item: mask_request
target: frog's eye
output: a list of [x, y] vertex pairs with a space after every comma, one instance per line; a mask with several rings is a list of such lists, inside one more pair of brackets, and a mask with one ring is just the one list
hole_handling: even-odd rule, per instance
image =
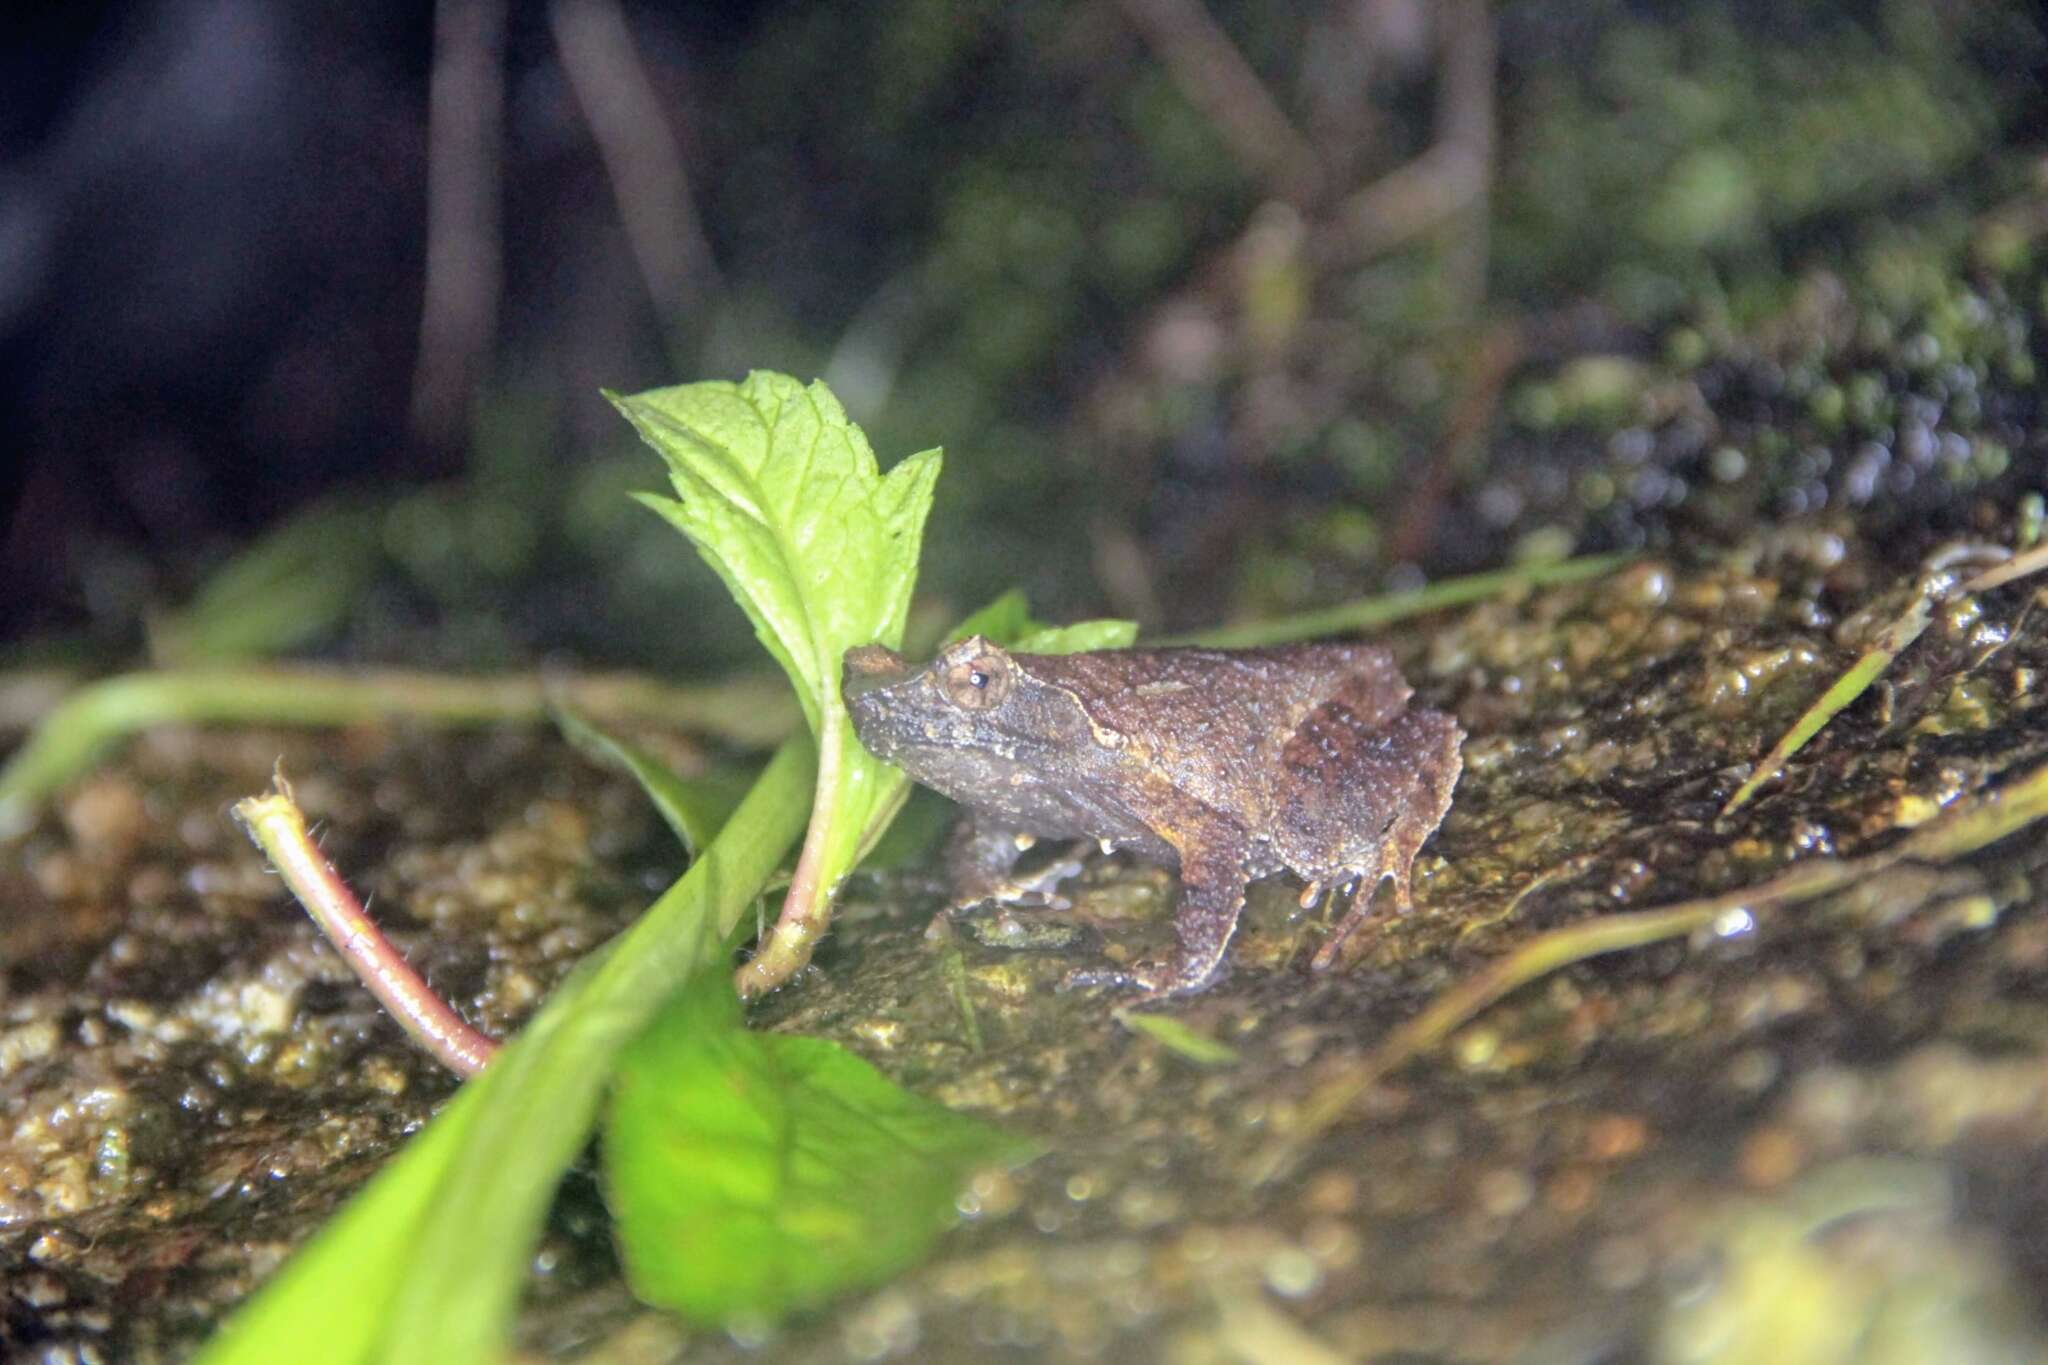
[[950, 663], [941, 675], [943, 689], [950, 700], [962, 709], [985, 710], [1000, 704], [1009, 691], [1010, 677], [1007, 661], [995, 656], [985, 654]]

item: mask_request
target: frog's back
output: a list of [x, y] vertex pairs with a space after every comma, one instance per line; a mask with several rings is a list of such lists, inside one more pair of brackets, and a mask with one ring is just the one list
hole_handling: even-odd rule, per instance
[[1250, 650], [1175, 648], [1020, 657], [1030, 673], [1072, 692], [1101, 732], [1114, 733], [1137, 752], [1130, 755], [1184, 793], [1262, 833], [1276, 810], [1284, 749], [1310, 714], [1336, 700], [1366, 723], [1376, 726], [1402, 711], [1411, 692], [1389, 653], [1381, 647], [1355, 644], [1314, 644]]

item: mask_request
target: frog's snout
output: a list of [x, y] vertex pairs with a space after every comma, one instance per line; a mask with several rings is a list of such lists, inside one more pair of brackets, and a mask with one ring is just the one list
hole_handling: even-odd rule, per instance
[[871, 645], [848, 649], [843, 656], [842, 671], [842, 695], [850, 706], [858, 698], [903, 680], [911, 671], [902, 656], [883, 646]]

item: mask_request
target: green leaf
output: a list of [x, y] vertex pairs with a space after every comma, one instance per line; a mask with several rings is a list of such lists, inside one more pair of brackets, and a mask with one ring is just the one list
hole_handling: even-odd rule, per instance
[[632, 1281], [640, 1297], [704, 1324], [773, 1320], [855, 1288], [881, 1283], [918, 1259], [955, 1219], [956, 1193], [974, 1168], [1026, 1158], [1031, 1144], [898, 1088], [869, 1064], [827, 1040], [750, 1032], [741, 1027], [737, 1000], [723, 975], [709, 974], [695, 982], [625, 1054], [612, 1100], [604, 1149], [607, 1186]]
[[799, 738], [780, 749], [719, 835], [685, 874], [626, 934], [579, 966], [526, 1027], [385, 1170], [225, 1327], [201, 1358], [208, 1365], [290, 1361], [319, 1365], [498, 1361], [539, 1229], [563, 1171], [583, 1151], [617, 1056], [686, 980], [723, 961], [716, 945], [767, 882], [801, 826], [804, 794], [814, 779], [811, 743]]
[[931, 642], [936, 648], [977, 633], [1007, 647], [1044, 626], [1031, 617], [1027, 595], [1021, 589], [1011, 588], [968, 616], [938, 640]]
[[148, 630], [151, 654], [160, 665], [219, 663], [280, 653], [338, 627], [378, 563], [381, 511], [370, 503], [332, 497], [309, 506], [217, 568], [183, 607], [151, 619]]
[[831, 894], [903, 800], [905, 784], [859, 746], [838, 689], [842, 655], [856, 644], [900, 644], [940, 455], [936, 449], [910, 456], [882, 476], [868, 442], [823, 384], [804, 386], [786, 376], [756, 371], [740, 384], [708, 381], [627, 397], [608, 395], [665, 462], [680, 500], [643, 498], [681, 530], [724, 581], [793, 683], [818, 744], [819, 766], [809, 831], [775, 932], [747, 968], [755, 990], [777, 986], [803, 966], [829, 921]]
[[1011, 647], [1019, 653], [1053, 654], [1129, 647], [1135, 640], [1138, 625], [1132, 620], [1100, 619], [1059, 626], [1036, 625], [1019, 636]]
[[865, 436], [821, 383], [804, 386], [786, 376], [757, 370], [742, 383], [704, 382], [611, 399], [667, 464], [680, 501], [641, 496], [680, 529], [724, 580], [772, 654], [790, 675], [815, 734], [824, 732], [826, 699], [837, 695], [840, 656], [851, 645], [900, 642], [922, 534], [941, 457], [936, 448], [908, 457], [883, 477]]
[[746, 775], [725, 770], [696, 778], [686, 778], [637, 745], [610, 734], [572, 708], [558, 703], [550, 708], [560, 729], [576, 748], [598, 761], [625, 771], [635, 778], [690, 856], [709, 844], [743, 797], [752, 780]]
[[1040, 653], [1061, 653], [1127, 647], [1134, 642], [1138, 627], [1132, 620], [1098, 619], [1061, 626], [1048, 625], [1031, 617], [1027, 598], [1021, 590], [1010, 589], [963, 620], [945, 636], [942, 644], [977, 634], [1017, 652]]

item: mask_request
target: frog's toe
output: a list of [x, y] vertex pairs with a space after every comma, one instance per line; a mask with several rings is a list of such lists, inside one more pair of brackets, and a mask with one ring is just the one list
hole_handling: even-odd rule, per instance
[[1311, 959], [1311, 968], [1318, 973], [1328, 971], [1339, 963], [1358, 926], [1347, 919], [1335, 932], [1318, 947]]
[[1062, 912], [1072, 909], [1073, 902], [1066, 897], [1050, 891], [1028, 891], [1014, 894], [1004, 893], [964, 897], [951, 901], [941, 913], [957, 920], [964, 920], [989, 914], [1013, 911], [1035, 912]]
[[1139, 990], [1142, 994], [1121, 1004], [1137, 1005], [1179, 994], [1189, 989], [1172, 963], [1161, 961], [1142, 961], [1128, 966], [1077, 968], [1063, 976], [1059, 989], [1065, 991], [1095, 987]]
[[1172, 999], [1205, 989], [1221, 977], [1221, 971], [1210, 970], [1197, 974], [1189, 971], [1186, 964], [1168, 961], [1144, 961], [1127, 967], [1097, 968], [1078, 968], [1066, 974], [1058, 988], [1063, 991], [1102, 986], [1137, 990], [1140, 994], [1118, 1003], [1120, 1008], [1134, 1008]]
[[958, 887], [949, 909], [958, 915], [991, 904], [1010, 908], [1063, 910], [1071, 908], [1072, 902], [1058, 893], [1058, 885], [1082, 872], [1083, 864], [1077, 859], [1070, 858], [1057, 861], [1024, 876], [980, 880], [974, 884]]
[[1131, 968], [1100, 967], [1072, 969], [1063, 976], [1057, 988], [1062, 993], [1099, 987], [1122, 989], [1134, 987], [1149, 988], [1150, 983], [1145, 976], [1145, 963]]

